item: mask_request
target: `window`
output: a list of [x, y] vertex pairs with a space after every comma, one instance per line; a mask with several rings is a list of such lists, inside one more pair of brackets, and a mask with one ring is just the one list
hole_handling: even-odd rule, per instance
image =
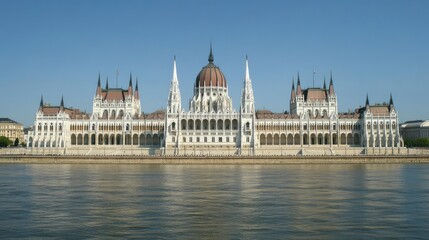
[[186, 142], [186, 137], [183, 137], [183, 142]]
[[204, 142], [207, 142], [207, 137], [204, 137]]
[[222, 142], [222, 137], [220, 137], [218, 138], [219, 142]]
[[192, 142], [192, 137], [189, 137], [189, 142]]
[[226, 137], [226, 142], [229, 142], [230, 141], [229, 137]]
[[175, 137], [172, 137], [172, 142], [175, 142]]
[[246, 137], [246, 142], [249, 142], [249, 137]]
[[215, 142], [215, 137], [212, 137], [212, 142]]
[[198, 136], [196, 139], [196, 142], [200, 142], [200, 138]]

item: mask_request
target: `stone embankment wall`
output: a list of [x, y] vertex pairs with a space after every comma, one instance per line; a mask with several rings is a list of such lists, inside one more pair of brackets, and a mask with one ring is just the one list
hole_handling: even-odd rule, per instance
[[429, 163], [429, 155], [412, 155], [390, 156], [369, 155], [357, 156], [276, 156], [267, 157], [263, 156], [255, 157], [230, 157], [226, 158], [222, 156], [194, 157], [160, 156], [45, 156], [23, 155], [0, 155], [0, 163], [20, 163], [43, 164], [167, 164], [217, 165], [215, 164], [226, 165], [250, 164], [259, 165], [288, 164], [387, 164], [410, 163]]

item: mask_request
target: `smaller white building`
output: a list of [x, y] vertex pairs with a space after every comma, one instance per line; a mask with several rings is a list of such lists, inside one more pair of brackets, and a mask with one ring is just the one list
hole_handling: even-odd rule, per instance
[[402, 124], [401, 124], [400, 128], [401, 134], [405, 140], [414, 140], [420, 138], [429, 138], [429, 120], [417, 120], [415, 121], [408, 121]]

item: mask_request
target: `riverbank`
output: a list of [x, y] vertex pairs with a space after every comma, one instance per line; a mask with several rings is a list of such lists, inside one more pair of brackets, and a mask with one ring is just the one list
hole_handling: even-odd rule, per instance
[[255, 165], [270, 165], [293, 164], [391, 164], [414, 163], [429, 163], [429, 155], [370, 155], [348, 156], [232, 156], [228, 157], [220, 156], [133, 156], [72, 156], [62, 155], [58, 156], [34, 155], [0, 155], [0, 163], [27, 164], [155, 164], [178, 165], [238, 165], [242, 164]]

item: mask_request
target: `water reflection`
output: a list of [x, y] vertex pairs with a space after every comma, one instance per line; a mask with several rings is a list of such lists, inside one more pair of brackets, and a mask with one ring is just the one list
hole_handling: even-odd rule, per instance
[[37, 165], [0, 165], [0, 213], [0, 236], [4, 238], [16, 237], [21, 238], [63, 238], [67, 236], [75, 238], [135, 237], [158, 238], [215, 238], [219, 239], [230, 238], [310, 238], [326, 239], [337, 238], [389, 238], [428, 237], [429, 208], [429, 165], [403, 165], [399, 164], [385, 165], [307, 165], [259, 166], [107, 165]]

